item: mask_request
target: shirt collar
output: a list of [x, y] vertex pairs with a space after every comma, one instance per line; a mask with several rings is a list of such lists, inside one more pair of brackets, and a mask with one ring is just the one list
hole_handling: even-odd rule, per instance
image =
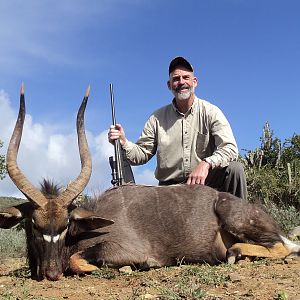
[[191, 107], [187, 113], [185, 114], [184, 114], [178, 110], [176, 104], [175, 97], [173, 98], [172, 103], [173, 108], [176, 112], [182, 116], [187, 116], [189, 114], [194, 115], [194, 114], [196, 111], [196, 107], [198, 100], [197, 96], [195, 94], [194, 97], [195, 95], [193, 103]]

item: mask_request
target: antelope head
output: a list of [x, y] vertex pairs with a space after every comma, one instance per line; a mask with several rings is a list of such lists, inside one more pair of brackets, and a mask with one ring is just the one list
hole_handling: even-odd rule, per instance
[[89, 94], [90, 88], [88, 88], [82, 102], [77, 115], [77, 130], [78, 142], [81, 164], [81, 170], [79, 176], [72, 182], [67, 187], [64, 191], [50, 195], [43, 190], [37, 189], [26, 177], [19, 168], [17, 162], [17, 156], [22, 134], [25, 115], [25, 108], [24, 85], [22, 84], [20, 95], [20, 104], [18, 116], [14, 130], [8, 147], [7, 156], [7, 168], [10, 177], [19, 190], [25, 195], [29, 202], [24, 203], [16, 206], [0, 210], [0, 227], [5, 228], [10, 228], [25, 218], [25, 228], [27, 240], [27, 247], [30, 267], [32, 277], [39, 279], [46, 278], [52, 280], [58, 280], [67, 269], [69, 265], [70, 249], [74, 244], [74, 236], [79, 230], [79, 226], [83, 230], [89, 230], [112, 224], [112, 221], [102, 219], [94, 213], [75, 206], [72, 203], [76, 198], [84, 189], [89, 181], [92, 169], [92, 164], [85, 133], [84, 124], [84, 114]]

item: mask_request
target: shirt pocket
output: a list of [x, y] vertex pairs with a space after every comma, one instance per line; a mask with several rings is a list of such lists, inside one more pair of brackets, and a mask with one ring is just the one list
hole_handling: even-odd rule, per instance
[[198, 133], [196, 143], [196, 153], [199, 158], [202, 159], [208, 156], [210, 156], [209, 141], [209, 135], [207, 134]]

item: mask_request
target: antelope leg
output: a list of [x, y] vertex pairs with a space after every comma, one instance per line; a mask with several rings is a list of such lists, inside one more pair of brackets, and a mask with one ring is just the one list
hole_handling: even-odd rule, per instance
[[87, 260], [82, 257], [81, 254], [83, 252], [79, 252], [74, 254], [70, 257], [70, 267], [71, 271], [78, 274], [87, 272], [91, 272], [96, 270], [98, 269], [95, 265], [89, 264]]
[[270, 247], [270, 248], [259, 245], [250, 244], [244, 243], [237, 243], [230, 247], [227, 251], [226, 258], [228, 263], [231, 264], [235, 263], [237, 258], [238, 259], [242, 257], [249, 257], [272, 258], [284, 258], [290, 254], [290, 250], [285, 247], [283, 243], [277, 243], [273, 245], [275, 246]]

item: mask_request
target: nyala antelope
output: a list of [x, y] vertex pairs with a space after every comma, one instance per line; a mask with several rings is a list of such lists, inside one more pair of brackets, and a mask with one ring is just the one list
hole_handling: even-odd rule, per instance
[[0, 228], [10, 228], [24, 219], [27, 239], [27, 249], [32, 278], [39, 279], [58, 280], [65, 274], [90, 272], [103, 265], [117, 268], [126, 265], [139, 269], [176, 265], [179, 260], [188, 263], [208, 263], [212, 265], [227, 261], [231, 263], [244, 256], [273, 257], [282, 258], [292, 254], [300, 255], [300, 246], [285, 238], [278, 226], [267, 213], [261, 209], [230, 194], [217, 191], [206, 186], [198, 185], [147, 186], [137, 185], [125, 185], [107, 190], [102, 195], [78, 205], [73, 202], [87, 185], [92, 171], [92, 165], [84, 128], [84, 114], [89, 94], [89, 87], [84, 97], [77, 116], [77, 126], [78, 144], [81, 162], [81, 170], [79, 176], [62, 192], [46, 180], [40, 190], [33, 186], [17, 165], [17, 156], [22, 134], [25, 112], [24, 88], [22, 84], [20, 99], [19, 115], [11, 138], [7, 153], [7, 164], [9, 176], [17, 187], [29, 201], [13, 207], [0, 209]]

